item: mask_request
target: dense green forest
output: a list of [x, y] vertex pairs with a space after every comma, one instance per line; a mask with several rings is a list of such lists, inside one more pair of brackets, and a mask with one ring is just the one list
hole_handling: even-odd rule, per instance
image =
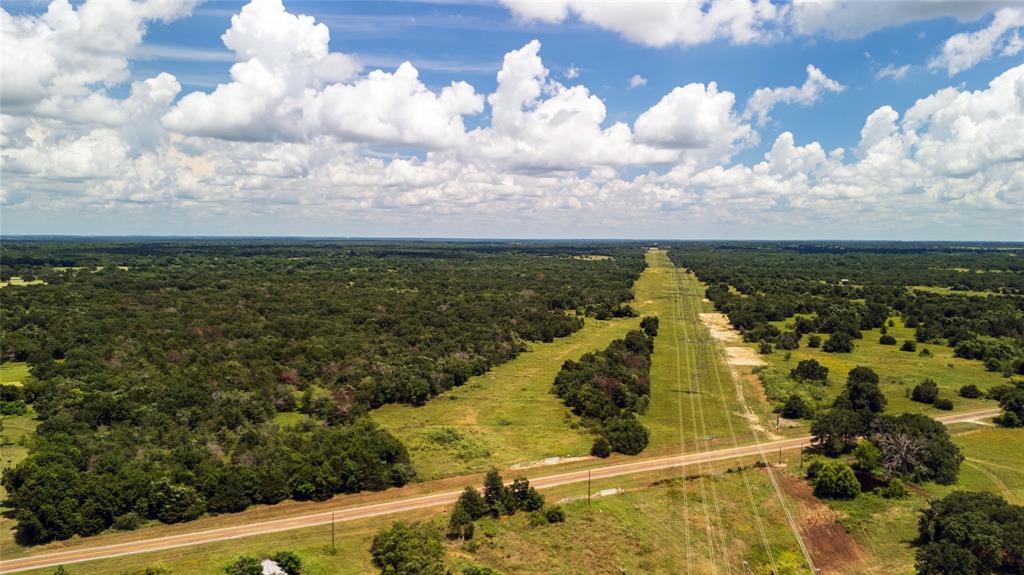
[[[984, 361], [988, 370], [1024, 374], [1024, 249], [1018, 244], [935, 244], [734, 242], [717, 244], [680, 244], [669, 253], [675, 265], [690, 268], [708, 287], [707, 296], [750, 341], [761, 341], [790, 350], [802, 334], [814, 332], [832, 334], [822, 347], [824, 351], [847, 352], [862, 336], [861, 330], [883, 328], [890, 316], [899, 315], [908, 327], [916, 328], [917, 343], [939, 342], [955, 348], [957, 356]], [[795, 333], [783, 332], [769, 323], [795, 317]]]
[[[29, 362], [32, 376], [10, 399], [29, 403], [40, 420], [26, 459], [2, 478], [23, 544], [97, 533], [109, 527], [130, 528], [147, 519], [174, 522], [286, 499], [326, 499], [334, 494], [403, 484], [415, 477], [404, 445], [364, 417], [368, 409], [389, 402], [419, 403], [523, 352], [526, 341], [548, 341], [580, 329], [583, 316], [631, 316], [632, 285], [644, 267], [643, 252], [637, 245], [480, 242], [227, 241], [5, 241], [1, 247], [2, 278], [40, 279], [46, 283], [2, 287], [0, 359]], [[275, 414], [299, 412], [309, 416], [293, 426], [275, 423]]]

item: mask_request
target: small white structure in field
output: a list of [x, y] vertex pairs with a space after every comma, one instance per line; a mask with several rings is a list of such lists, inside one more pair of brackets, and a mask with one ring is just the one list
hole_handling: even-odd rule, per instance
[[285, 571], [281, 569], [279, 565], [274, 561], [270, 559], [264, 559], [261, 564], [262, 566], [262, 575], [287, 575]]

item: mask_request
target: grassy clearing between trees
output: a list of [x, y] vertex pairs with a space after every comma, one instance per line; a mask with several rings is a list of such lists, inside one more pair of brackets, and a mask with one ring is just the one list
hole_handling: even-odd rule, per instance
[[27, 362], [6, 362], [0, 365], [0, 385], [21, 384], [29, 375], [29, 367]]
[[[649, 251], [646, 256], [648, 265], [636, 287], [636, 307], [643, 315], [659, 316], [660, 326], [652, 358], [651, 379], [651, 406], [641, 421], [651, 432], [650, 447], [678, 446], [681, 442], [685, 451], [696, 451], [720, 443], [731, 444], [732, 439], [727, 418], [732, 418], [732, 426], [742, 444], [752, 440], [747, 422], [738, 415], [741, 411], [729, 369], [720, 359], [697, 314], [712, 311], [711, 305], [703, 301], [704, 286], [692, 275], [674, 267], [665, 251]], [[700, 411], [703, 411], [703, 425], [693, 426]], [[693, 394], [690, 387], [691, 378], [694, 382]]]
[[638, 326], [639, 318], [617, 319], [602, 321], [588, 318], [583, 329], [553, 342], [530, 344], [530, 350], [480, 376], [472, 377], [463, 385], [438, 396], [421, 407], [396, 404], [386, 405], [371, 412], [373, 419], [400, 439], [407, 447], [419, 477], [426, 480], [483, 471], [492, 466], [504, 468], [514, 464], [525, 464], [551, 457], [588, 455], [593, 439], [585, 429], [573, 427], [578, 421], [551, 391], [554, 378], [565, 361], [602, 348]]
[[[962, 385], [974, 384], [984, 391], [1009, 382], [998, 373], [986, 371], [982, 362], [954, 357], [952, 348], [945, 345], [930, 343], [926, 344], [918, 343], [916, 352], [900, 352], [900, 345], [883, 345], [879, 343], [880, 329], [863, 330], [863, 339], [854, 340], [855, 349], [849, 353], [828, 353], [819, 348], [807, 347], [808, 335], [801, 337], [800, 348], [792, 351], [790, 359], [785, 359], [786, 351], [777, 349], [763, 356], [779, 374], [785, 377], [800, 360], [813, 359], [829, 368], [829, 386], [823, 389], [825, 399], [829, 402], [841, 392], [847, 373], [856, 366], [869, 366], [879, 375], [881, 388], [888, 400], [887, 413], [921, 413], [931, 416], [948, 414], [929, 405], [911, 401], [908, 395], [914, 386], [926, 378], [934, 379], [939, 389], [939, 396], [953, 400], [954, 413], [996, 407], [995, 401], [981, 399], [967, 399], [960, 397], [957, 392]], [[905, 327], [899, 318], [894, 319], [895, 326], [887, 330], [900, 343], [914, 339], [914, 329]], [[781, 329], [791, 329], [791, 320], [772, 323]], [[922, 357], [919, 352], [927, 347], [933, 357]], [[808, 389], [816, 384], [809, 383], [793, 387]], [[757, 349], [757, 343], [748, 343], [752, 348]], [[825, 341], [828, 334], [820, 334]]]
[[10, 285], [15, 286], [23, 286], [45, 284], [43, 280], [36, 279], [27, 281], [17, 276], [12, 276], [8, 280], [4, 281], [0, 281], [0, 288], [5, 287]]
[[[715, 523], [710, 530], [715, 552], [711, 555], [704, 518], [692, 505], [687, 513], [680, 501], [684, 496], [697, 499], [700, 489], [697, 481], [680, 479], [679, 469], [593, 481], [592, 492], [620, 488], [623, 493], [594, 498], [588, 507], [585, 482], [542, 491], [549, 503], [560, 503], [568, 516], [563, 524], [530, 526], [528, 514], [478, 520], [475, 552], [457, 543], [448, 543], [448, 560], [455, 574], [469, 564], [486, 565], [506, 574], [647, 573], [685, 573], [687, 548], [683, 534], [688, 527], [690, 535], [690, 558], [694, 573], [710, 572], [709, 560], [728, 561], [733, 573], [741, 573], [744, 559], [754, 568], [768, 562], [752, 516], [742, 477], [736, 473], [723, 473], [730, 462], [715, 470], [721, 474], [712, 479], [725, 500], [721, 510], [721, 523]], [[172, 574], [222, 575], [224, 567], [242, 554], [265, 556], [281, 550], [292, 550], [301, 556], [304, 575], [349, 575], [374, 573], [369, 550], [374, 533], [381, 527], [399, 519], [429, 521], [441, 532], [447, 524], [447, 512], [426, 510], [336, 525], [336, 553], [331, 553], [331, 534], [329, 525], [158, 552], [68, 565], [73, 575], [135, 574], [154, 566], [169, 568]], [[786, 527], [783, 513], [763, 471], [747, 471], [775, 560], [800, 563], [796, 540]], [[52, 568], [24, 572], [30, 575], [51, 575]], [[720, 535], [725, 535], [725, 557]]]
[[987, 491], [999, 494], [1013, 504], [1024, 504], [1024, 451], [1020, 447], [1024, 439], [1024, 429], [1008, 429], [969, 424], [952, 428], [954, 442], [960, 446], [966, 459], [961, 466], [958, 480], [955, 484], [947, 486], [930, 483], [911, 490], [911, 495], [903, 499], [886, 499], [870, 494], [863, 494], [853, 501], [829, 501], [829, 506], [839, 511], [841, 517], [840, 521], [865, 550], [865, 561], [855, 572], [873, 575], [912, 574], [915, 550], [910, 544], [917, 535], [917, 521], [920, 511], [927, 506], [929, 498], [941, 498], [956, 490]]

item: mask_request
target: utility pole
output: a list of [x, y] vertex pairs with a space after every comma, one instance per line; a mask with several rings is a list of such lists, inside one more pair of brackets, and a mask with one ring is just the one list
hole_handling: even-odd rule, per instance
[[780, 446], [779, 451], [779, 465], [783, 464], [782, 463], [782, 449]]
[[803, 456], [804, 448], [802, 444], [800, 446], [800, 466], [801, 470], [803, 466]]
[[590, 507], [591, 499], [591, 471], [588, 467], [588, 485], [587, 483], [588, 490], [588, 494], [587, 498], [588, 504], [588, 508]]
[[336, 554], [335, 528], [335, 513], [336, 512], [332, 511], [331, 532], [332, 530], [332, 554]]

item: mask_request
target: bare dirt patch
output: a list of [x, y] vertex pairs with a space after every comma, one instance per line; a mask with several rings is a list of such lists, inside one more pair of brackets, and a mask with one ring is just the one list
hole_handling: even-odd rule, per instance
[[725, 342], [738, 342], [742, 340], [738, 331], [733, 328], [728, 318], [725, 314], [713, 312], [699, 314], [700, 319], [708, 329], [711, 337], [718, 341]]
[[725, 349], [729, 363], [734, 368], [768, 365], [753, 349], [742, 345], [727, 345], [733, 343], [741, 343], [742, 339], [738, 331], [734, 329], [726, 315], [721, 313], [700, 313], [699, 317], [713, 339], [726, 344]]
[[864, 551], [856, 541], [837, 521], [837, 512], [831, 509], [815, 497], [806, 482], [789, 475], [779, 474], [779, 484], [787, 494], [798, 502], [798, 522], [801, 536], [807, 546], [815, 565], [823, 575], [858, 573], [864, 558]]

